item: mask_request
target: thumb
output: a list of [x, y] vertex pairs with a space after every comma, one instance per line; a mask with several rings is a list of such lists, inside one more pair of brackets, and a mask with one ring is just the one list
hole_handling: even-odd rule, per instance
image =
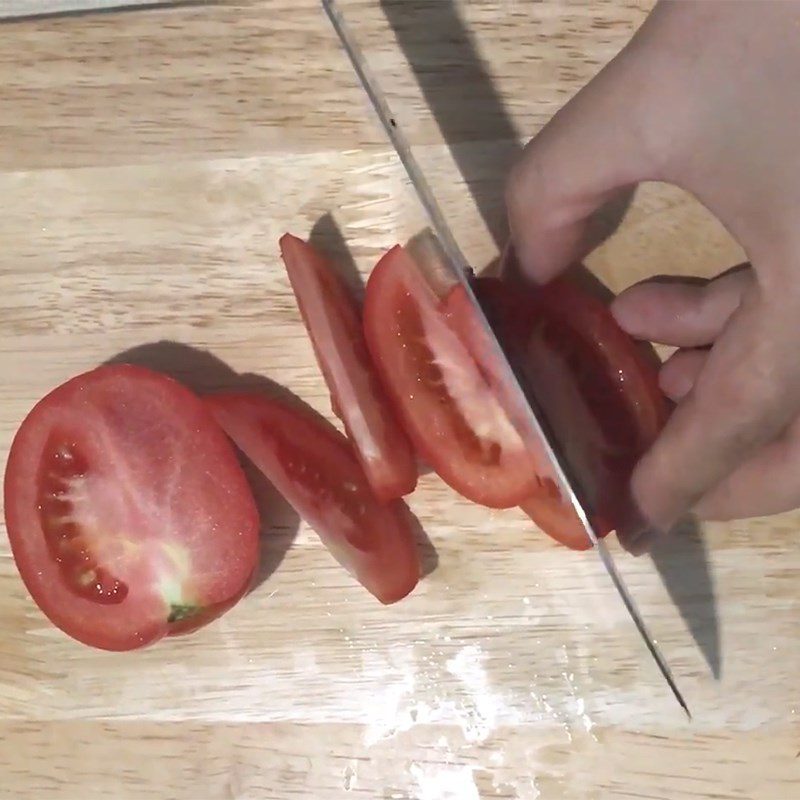
[[642, 180], [659, 179], [657, 160], [651, 155], [652, 141], [645, 128], [648, 119], [661, 116], [645, 113], [650, 100], [643, 93], [643, 81], [636, 66], [636, 56], [624, 50], [562, 109], [552, 119], [528, 144], [509, 175], [506, 190], [506, 201], [512, 242], [523, 271], [536, 281], [545, 282], [584, 257], [612, 232], [619, 222], [636, 184]]

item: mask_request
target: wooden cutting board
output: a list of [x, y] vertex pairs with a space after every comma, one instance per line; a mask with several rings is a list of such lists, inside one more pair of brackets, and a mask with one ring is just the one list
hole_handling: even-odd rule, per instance
[[[796, 795], [800, 773], [799, 696], [800, 514], [708, 527], [702, 538], [681, 537], [654, 560], [618, 554], [619, 562], [693, 709], [694, 722], [683, 719], [593, 553], [577, 554], [556, 547], [514, 511], [493, 513], [458, 500], [436, 477], [426, 475], [411, 503], [437, 553], [438, 564], [407, 601], [384, 609], [346, 576], [307, 527], [276, 501], [265, 518], [263, 575], [256, 590], [222, 620], [193, 636], [126, 656], [95, 652], [68, 640], [45, 621], [22, 587], [4, 535], [0, 535], [0, 797], [29, 800], [251, 800], [490, 800], [629, 800], [633, 798], [782, 800]], [[387, 248], [419, 230], [423, 217], [316, 0], [254, 0], [248, 2], [29, 19], [0, 26], [0, 448], [3, 459], [19, 422], [39, 397], [70, 376], [120, 354], [171, 371], [201, 389], [249, 384], [262, 375], [283, 384], [330, 417], [329, 402], [278, 256], [278, 236], [288, 230], [336, 249], [365, 275]], [[524, 141], [623, 46], [651, 7], [647, 0], [516, 2], [512, 0], [347, 0], [344, 5], [468, 255], [478, 267], [494, 258], [503, 235], [502, 178]], [[643, 186], [620, 232], [589, 260], [591, 268], [615, 291], [653, 272], [712, 275], [738, 261], [741, 253], [703, 209], [678, 190]], [[44, 2], [2, 3], [4, 15], [39, 12]], [[409, 56], [422, 69], [424, 92], [407, 64]]]

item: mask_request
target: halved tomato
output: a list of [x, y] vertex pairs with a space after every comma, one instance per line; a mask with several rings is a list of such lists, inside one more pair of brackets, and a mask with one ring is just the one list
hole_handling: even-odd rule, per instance
[[420, 454], [445, 482], [466, 498], [483, 505], [498, 508], [514, 507], [536, 490], [536, 462], [509, 418], [490, 370], [482, 370], [464, 334], [471, 322], [457, 319], [460, 310], [446, 307], [426, 282], [413, 259], [398, 245], [382, 258], [368, 280], [364, 311], [364, 324], [368, 348], [407, 431]]
[[[600, 534], [604, 535], [617, 528], [629, 511], [629, 480], [636, 462], [652, 444], [669, 416], [669, 403], [659, 389], [657, 368], [645, 358], [638, 345], [621, 329], [603, 303], [563, 278], [541, 287], [525, 287], [491, 278], [478, 278], [473, 288], [518, 377], [531, 389], [582, 488]], [[568, 500], [562, 499], [553, 481], [544, 478], [535, 492], [520, 505], [539, 526], [559, 541], [577, 550], [591, 546]]]
[[342, 419], [348, 436], [355, 446], [366, 475], [377, 497], [385, 502], [409, 494], [416, 488], [418, 470], [411, 444], [399, 424], [373, 366], [365, 341], [360, 312], [354, 297], [335, 273], [335, 266], [313, 247], [295, 236], [286, 233], [279, 242], [290, 281], [322, 372], [330, 391], [334, 412]]
[[206, 402], [219, 423], [242, 451], [316, 532], [337, 561], [384, 604], [394, 603], [410, 593], [419, 581], [420, 569], [409, 509], [401, 499], [384, 504], [378, 501], [350, 444], [336, 429], [309, 409], [296, 408], [266, 396], [252, 393], [222, 393], [207, 397]]
[[128, 650], [147, 645], [167, 635], [187, 632], [210, 622], [236, 603], [248, 587], [258, 559], [259, 518], [254, 499], [232, 446], [199, 398], [172, 379], [136, 366], [104, 366], [70, 380], [43, 398], [24, 420], [13, 442], [6, 469], [4, 492], [6, 525], [15, 562], [33, 599], [56, 626], [85, 644], [108, 650]]

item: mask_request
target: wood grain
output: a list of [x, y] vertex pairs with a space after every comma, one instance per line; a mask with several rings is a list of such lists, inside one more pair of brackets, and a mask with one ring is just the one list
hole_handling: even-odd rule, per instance
[[[95, 652], [72, 642], [48, 625], [24, 591], [3, 536], [0, 543], [0, 797], [51, 800], [224, 798], [416, 800], [702, 798], [780, 800], [793, 796], [800, 779], [798, 707], [799, 514], [709, 527], [701, 541], [686, 535], [648, 560], [618, 554], [620, 565], [693, 707], [692, 723], [681, 717], [593, 553], [575, 554], [555, 547], [514, 512], [493, 513], [460, 501], [433, 476], [426, 476], [411, 503], [438, 553], [438, 566], [405, 603], [381, 608], [337, 567], [311, 531], [279, 507], [265, 536], [265, 573], [278, 566], [231, 614], [194, 636], [125, 656]], [[0, 366], [0, 451], [5, 453], [18, 424], [36, 400], [68, 376], [120, 355], [175, 373], [199, 389], [250, 384], [267, 375], [329, 415], [328, 400], [277, 254], [277, 239], [286, 229], [346, 250], [363, 275], [386, 248], [418, 231], [423, 219], [398, 164], [377, 127], [315, 0], [256, 0], [242, 3], [30, 20], [0, 27]], [[344, 3], [469, 257], [479, 266], [495, 257], [503, 229], [501, 197], [505, 169], [523, 141], [620, 49], [648, 13], [650, 2], [469, 1], [452, 8], [446, 0]], [[739, 260], [739, 250], [703, 209], [676, 189], [642, 186], [620, 232], [589, 260], [594, 271], [615, 290], [656, 271], [711, 275]], [[403, 46], [423, 77], [417, 82]]]

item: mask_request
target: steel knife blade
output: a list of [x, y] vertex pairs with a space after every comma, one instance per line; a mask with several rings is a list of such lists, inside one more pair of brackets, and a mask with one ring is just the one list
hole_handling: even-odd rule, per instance
[[605, 542], [597, 534], [590, 516], [582, 500], [581, 490], [529, 386], [523, 388], [489, 324], [468, 280], [472, 270], [457, 241], [411, 149], [410, 145], [389, 106], [385, 96], [373, 75], [335, 0], [321, 0], [324, 9], [351, 63], [354, 70], [403, 166], [441, 246], [449, 272], [467, 294], [493, 348], [504, 385], [509, 387], [515, 396], [514, 409], [525, 408], [524, 415], [513, 418], [523, 442], [530, 442], [544, 450], [552, 468], [552, 474], [564, 497], [568, 498], [647, 648], [675, 698], [690, 719], [691, 713], [665, 659], [648, 629], [623, 579]]

